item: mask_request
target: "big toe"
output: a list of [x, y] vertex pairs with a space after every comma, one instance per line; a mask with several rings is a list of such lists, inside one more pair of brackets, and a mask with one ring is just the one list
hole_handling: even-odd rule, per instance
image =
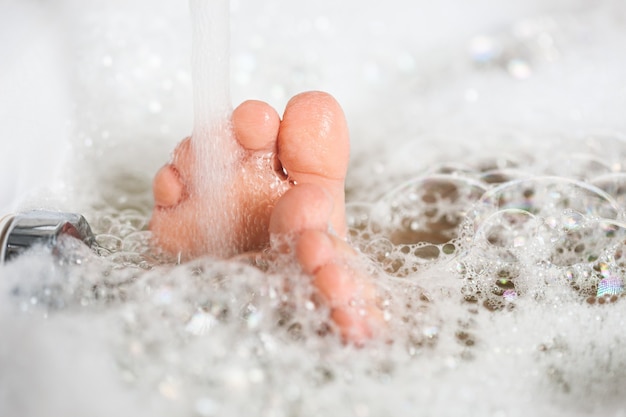
[[346, 232], [345, 217], [344, 184], [349, 158], [349, 134], [346, 120], [343, 111], [338, 103], [331, 95], [321, 92], [306, 92], [293, 97], [287, 105], [278, 134], [278, 158], [287, 172], [291, 180], [298, 184], [310, 183], [323, 187], [331, 196], [334, 201], [334, 206], [330, 221], [337, 234], [344, 237]]

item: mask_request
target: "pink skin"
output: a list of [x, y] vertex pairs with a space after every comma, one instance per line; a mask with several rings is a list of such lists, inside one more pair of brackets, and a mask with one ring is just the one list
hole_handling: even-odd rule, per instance
[[[372, 336], [372, 331], [382, 323], [381, 313], [375, 304], [375, 290], [368, 277], [349, 264], [356, 254], [345, 241], [346, 233], [344, 183], [349, 157], [349, 133], [342, 109], [332, 96], [321, 92], [308, 92], [297, 95], [289, 101], [281, 121], [276, 111], [265, 102], [247, 100], [234, 110], [232, 116], [233, 134], [244, 153], [232, 188], [239, 205], [248, 211], [239, 225], [235, 225], [234, 233], [238, 253], [260, 250], [268, 246], [272, 235], [297, 234], [296, 257], [304, 272], [312, 276], [314, 285], [331, 308], [331, 315], [345, 341], [359, 343]], [[155, 244], [165, 251], [185, 259], [208, 255], [198, 243], [203, 237], [194, 225], [200, 203], [206, 204], [194, 180], [199, 171], [195, 166], [192, 144], [187, 138], [175, 150], [171, 161], [156, 174], [153, 185], [155, 207], [150, 224]], [[273, 158], [274, 164], [258, 164], [258, 155], [269, 155]], [[270, 187], [270, 183], [282, 182], [282, 187]]]

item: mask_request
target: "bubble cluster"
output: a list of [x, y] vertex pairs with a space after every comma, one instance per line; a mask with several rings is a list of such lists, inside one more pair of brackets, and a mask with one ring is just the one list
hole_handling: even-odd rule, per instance
[[[386, 340], [375, 340], [360, 349], [343, 346], [315, 289], [290, 256], [268, 252], [227, 261], [203, 259], [180, 265], [160, 256], [149, 244], [148, 211], [125, 199], [118, 208], [94, 212], [92, 222], [97, 244], [92, 252], [71, 239], [60, 247], [60, 254], [35, 252], [8, 266], [17, 271], [30, 270], [29, 278], [7, 280], [15, 308], [28, 316], [49, 319], [79, 312], [106, 312], [114, 329], [109, 348], [121, 382], [182, 406], [192, 415], [205, 416], [250, 412], [260, 405], [273, 410], [297, 410], [308, 416], [321, 411], [314, 394], [333, 389], [344, 390], [356, 380], [365, 392], [381, 382], [403, 380], [402, 364], [417, 361], [413, 371], [427, 369], [432, 359], [448, 370], [486, 361], [485, 344], [495, 343], [484, 321], [509, 322], [517, 311], [593, 307], [621, 308], [626, 264], [626, 227], [622, 205], [624, 194], [621, 171], [603, 171], [583, 181], [571, 175], [574, 163], [558, 168], [533, 153], [469, 158], [464, 164], [439, 163], [418, 177], [408, 176], [379, 198], [369, 202], [350, 201], [346, 207], [350, 239], [360, 253], [359, 261], [377, 282], [379, 305], [389, 333]], [[576, 377], [554, 360], [550, 341], [540, 337], [538, 364], [546, 362], [545, 382], [569, 391], [580, 389]], [[372, 405], [363, 398], [345, 406], [366, 414]], [[592, 157], [604, 161], [606, 145]], [[626, 152], [609, 139], [611, 151]]]
[[363, 252], [383, 266], [386, 272], [395, 276], [407, 276], [415, 273], [421, 265], [426, 265], [436, 260], [452, 256], [457, 249], [458, 231], [463, 220], [472, 206], [486, 190], [484, 185], [470, 178], [461, 178], [451, 175], [439, 174], [411, 180], [392, 190], [376, 203], [368, 205], [362, 204], [348, 204], [347, 213], [351, 236]]

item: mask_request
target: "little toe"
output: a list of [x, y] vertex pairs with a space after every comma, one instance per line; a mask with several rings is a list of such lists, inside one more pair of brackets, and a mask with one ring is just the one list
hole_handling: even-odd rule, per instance
[[279, 131], [280, 119], [276, 111], [268, 104], [261, 101], [249, 100], [244, 102], [233, 111], [232, 118], [233, 129], [236, 137], [239, 142], [245, 149], [252, 150], [273, 150], [276, 145], [276, 139]]
[[189, 190], [187, 188], [189, 180], [192, 177], [194, 161], [191, 142], [191, 138], [186, 138], [179, 143], [173, 153], [171, 162], [162, 167], [157, 173], [153, 180], [153, 194], [156, 207], [163, 208], [173, 207], [180, 203], [185, 197]]
[[342, 109], [335, 99], [327, 93], [319, 92], [306, 92], [293, 97], [287, 105], [278, 135], [278, 157], [289, 176], [296, 184], [310, 183], [320, 185], [330, 193], [335, 203], [330, 220], [337, 234], [344, 237], [346, 232], [345, 217], [344, 184], [349, 158], [349, 134], [345, 117]]
[[153, 193], [156, 206], [165, 208], [177, 205], [182, 199], [184, 191], [184, 186], [180, 179], [180, 175], [175, 167], [169, 164], [161, 168], [157, 173], [153, 181]]

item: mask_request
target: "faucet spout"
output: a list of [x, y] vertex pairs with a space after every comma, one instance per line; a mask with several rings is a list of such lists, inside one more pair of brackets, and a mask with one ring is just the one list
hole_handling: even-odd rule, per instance
[[71, 236], [83, 242], [90, 247], [94, 244], [95, 238], [89, 225], [85, 218], [80, 214], [38, 210], [8, 215], [0, 220], [0, 263], [11, 260], [31, 247], [38, 244], [51, 247], [56, 247], [59, 236], [66, 235]]

